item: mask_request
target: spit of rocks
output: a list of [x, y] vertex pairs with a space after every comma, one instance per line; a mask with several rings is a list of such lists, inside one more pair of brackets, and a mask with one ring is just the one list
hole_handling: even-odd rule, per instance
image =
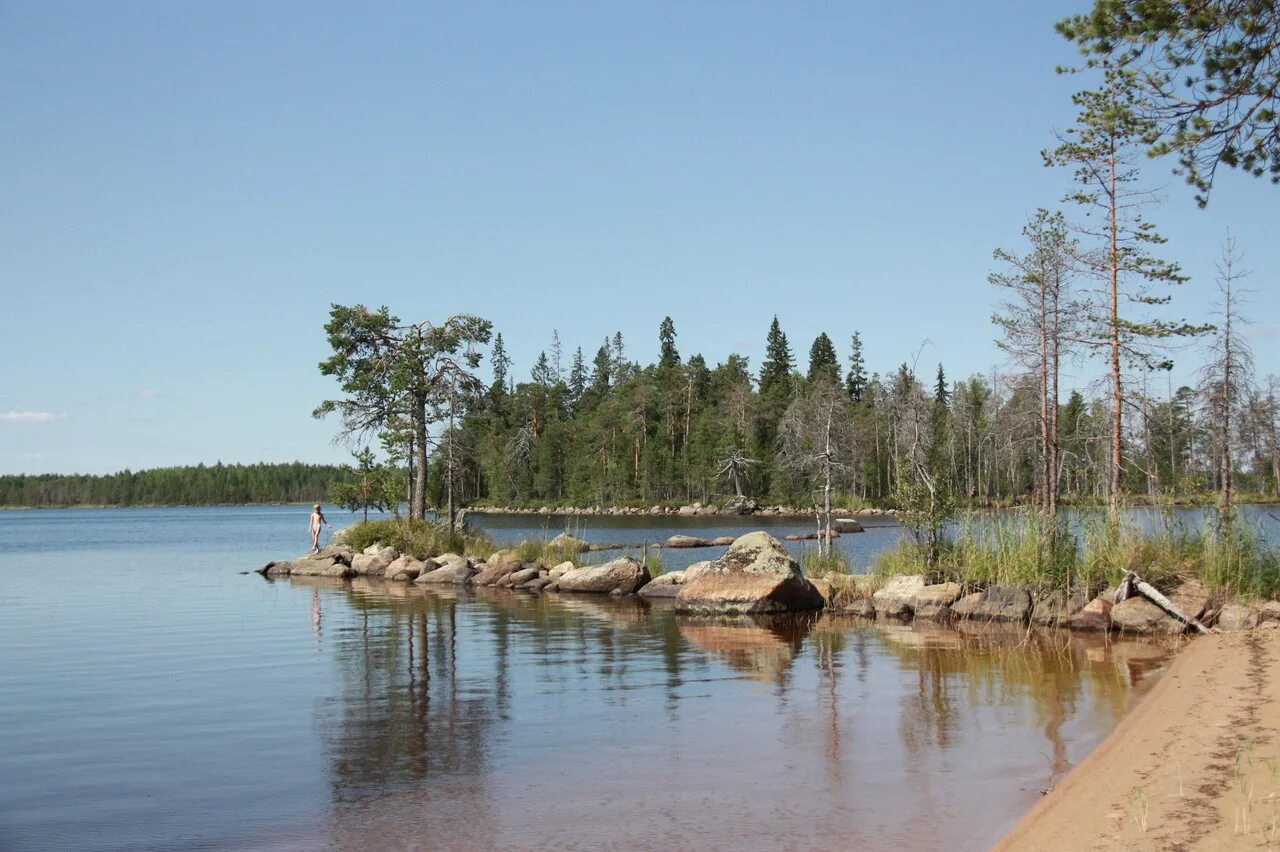
[[[553, 566], [522, 562], [513, 549], [500, 550], [479, 561], [451, 552], [422, 561], [377, 544], [358, 553], [343, 543], [292, 560], [271, 562], [257, 571], [265, 577], [370, 577], [404, 583], [502, 588], [529, 593], [570, 593], [636, 595], [650, 601], [670, 599], [676, 611], [700, 615], [743, 615], [826, 610], [865, 618], [979, 623], [996, 622], [1062, 627], [1076, 630], [1168, 635], [1184, 633], [1191, 624], [1139, 595], [1116, 602], [1117, 588], [1081, 587], [1045, 591], [1026, 587], [994, 585], [974, 590], [953, 582], [929, 583], [924, 575], [830, 575], [810, 579], [775, 537], [759, 530], [731, 540], [713, 540], [729, 546], [719, 558], [695, 563], [683, 570], [651, 576], [645, 564], [627, 555], [595, 566], [566, 561]], [[1198, 579], [1187, 579], [1162, 592], [1176, 609], [1188, 618], [1225, 632], [1280, 625], [1280, 602], [1227, 601], [1213, 594]], [[702, 540], [667, 542], [668, 547], [708, 547], [712, 542]]]

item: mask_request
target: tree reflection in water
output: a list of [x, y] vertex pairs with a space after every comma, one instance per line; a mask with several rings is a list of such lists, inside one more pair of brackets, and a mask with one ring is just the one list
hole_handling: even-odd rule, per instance
[[[556, 837], [585, 846], [701, 836], [713, 847], [780, 832], [805, 832], [814, 845], [902, 842], [928, 845], [942, 837], [901, 834], [900, 815], [930, 809], [956, 838], [995, 839], [953, 820], [986, 807], [982, 784], [959, 783], [950, 768], [960, 765], [992, 773], [1007, 786], [1023, 775], [1064, 771], [1083, 730], [1101, 733], [1121, 715], [1134, 683], [1167, 654], [1147, 644], [1107, 643], [1104, 638], [989, 628], [957, 630], [868, 622], [824, 615], [718, 620], [678, 617], [667, 607], [598, 596], [534, 596], [489, 589], [426, 589], [408, 584], [314, 580], [316, 599], [324, 604], [324, 642], [338, 672], [336, 691], [313, 710], [329, 768], [328, 841], [339, 847], [446, 845], [467, 849], [555, 844]], [[773, 781], [776, 772], [786, 772], [786, 792]]]

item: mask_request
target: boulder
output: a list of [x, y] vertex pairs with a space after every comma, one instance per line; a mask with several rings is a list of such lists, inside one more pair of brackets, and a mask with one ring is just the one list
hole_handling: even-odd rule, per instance
[[926, 607], [948, 607], [960, 598], [962, 589], [958, 583], [950, 582], [937, 584], [927, 585], [914, 595], [910, 603], [912, 609], [918, 616], [920, 610]]
[[497, 582], [497, 586], [502, 587], [514, 587], [528, 582], [538, 577], [538, 570], [533, 567], [529, 567], [510, 573]]
[[714, 572], [713, 561], [702, 561], [693, 563], [684, 569], [683, 574], [685, 584], [693, 580], [704, 574]]
[[286, 560], [281, 560], [277, 561], [271, 561], [256, 572], [266, 577], [287, 576], [291, 573], [292, 567], [292, 563]]
[[711, 540], [711, 545], [716, 546], [729, 546], [733, 544], [734, 540], [733, 536], [720, 536]]
[[1260, 604], [1258, 610], [1261, 623], [1280, 622], [1280, 602], [1274, 601], [1265, 601]]
[[832, 521], [832, 529], [837, 532], [844, 533], [860, 533], [865, 531], [863, 525], [855, 519], [849, 518], [839, 518]]
[[601, 565], [583, 566], [565, 572], [556, 580], [559, 590], [580, 592], [609, 593], [616, 589], [625, 594], [635, 592], [649, 581], [649, 573], [644, 565], [632, 557], [624, 556]]
[[439, 566], [434, 569], [420, 574], [414, 582], [421, 584], [465, 584], [474, 576], [474, 570], [469, 561], [462, 557], [454, 554], [448, 554], [429, 561]]
[[1015, 622], [1026, 621], [1031, 611], [1031, 600], [1029, 592], [1024, 588], [1009, 586], [992, 586], [982, 592], [962, 598], [950, 607], [958, 617], [990, 621], [1002, 621]]
[[823, 597], [804, 576], [798, 564], [776, 539], [764, 532], [753, 532], [739, 537], [721, 557], [708, 563], [692, 566], [685, 570], [684, 581], [676, 597], [677, 611], [715, 614], [754, 614], [812, 610], [823, 607]]
[[572, 561], [565, 561], [550, 569], [549, 576], [552, 580], [557, 580], [566, 573], [576, 567]]
[[883, 586], [872, 595], [873, 602], [878, 615], [897, 617], [907, 617], [911, 615], [916, 596], [924, 591], [926, 585], [923, 575], [895, 575], [887, 579]]
[[[383, 572], [383, 576], [388, 579], [402, 581], [415, 579], [421, 574], [428, 563], [419, 561], [408, 555], [404, 555], [390, 563]], [[434, 562], [429, 563], [434, 566]]]
[[794, 534], [791, 534], [784, 536], [784, 540], [791, 542], [797, 542], [802, 540], [802, 536]]
[[522, 569], [522, 564], [517, 560], [509, 558], [493, 562], [491, 557], [491, 562], [486, 563], [485, 569], [472, 576], [470, 581], [477, 586], [492, 586], [504, 577], [513, 572]]
[[1224, 632], [1234, 632], [1255, 629], [1261, 622], [1261, 616], [1259, 610], [1252, 606], [1238, 603], [1231, 603], [1223, 606], [1218, 615], [1216, 626]]
[[838, 612], [869, 618], [875, 618], [876, 614], [875, 605], [871, 598], [857, 598], [842, 603], [839, 608]]
[[1080, 611], [1068, 617], [1067, 626], [1074, 630], [1106, 631], [1110, 630], [1111, 624], [1110, 614], [1113, 608], [1110, 596], [1103, 595], [1092, 600]]
[[685, 506], [682, 506], [678, 509], [677, 514], [683, 516], [697, 515], [697, 509], [689, 505]]
[[561, 552], [587, 552], [589, 549], [589, 544], [566, 533], [561, 533], [554, 538], [549, 542], [549, 546]]
[[667, 548], [685, 548], [706, 547], [711, 545], [711, 542], [706, 539], [692, 536], [682, 535], [673, 535], [667, 539], [663, 546]]
[[655, 578], [639, 589], [638, 594], [642, 597], [650, 599], [658, 598], [675, 599], [680, 589], [680, 584], [671, 580], [669, 575], [664, 574]]
[[520, 588], [526, 590], [536, 592], [541, 591], [545, 586], [550, 585], [553, 581], [547, 577], [537, 577], [523, 584]]
[[917, 620], [932, 621], [945, 621], [954, 617], [954, 614], [949, 606], [935, 603], [927, 603], [917, 607], [914, 611], [914, 616]]
[[760, 508], [755, 501], [743, 496], [733, 497], [719, 509], [719, 514], [726, 515], [746, 515], [755, 513]]
[[355, 576], [355, 572], [350, 565], [351, 554], [326, 554], [322, 552], [295, 560], [291, 563], [290, 576], [321, 576], [340, 577]]
[[1065, 589], [1055, 589], [1039, 594], [1035, 599], [1030, 618], [1034, 624], [1045, 626], [1058, 626], [1066, 624], [1072, 616], [1082, 611], [1098, 592], [1098, 587], [1089, 588], [1079, 585], [1074, 585], [1069, 592]]
[[354, 556], [351, 562], [351, 566], [355, 574], [359, 576], [383, 576], [385, 569], [395, 561], [399, 554], [394, 549], [386, 548], [373, 554], [365, 553]]
[[[1189, 626], [1140, 595], [1135, 594], [1114, 606], [1111, 612], [1112, 623], [1119, 629], [1127, 632], [1157, 634], [1181, 634]], [[1174, 606], [1191, 618], [1199, 619], [1208, 607], [1211, 599], [1208, 591], [1197, 578], [1183, 582], [1166, 595]]]

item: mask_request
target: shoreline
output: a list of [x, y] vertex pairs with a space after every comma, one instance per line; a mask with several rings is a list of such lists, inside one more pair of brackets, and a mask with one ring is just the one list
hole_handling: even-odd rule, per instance
[[1064, 850], [1270, 847], [1280, 833], [1280, 673], [1280, 632], [1274, 624], [1246, 632], [1196, 637], [1185, 644], [1159, 682], [1133, 708], [1110, 735], [1025, 814], [995, 848], [1004, 852], [1051, 849]]

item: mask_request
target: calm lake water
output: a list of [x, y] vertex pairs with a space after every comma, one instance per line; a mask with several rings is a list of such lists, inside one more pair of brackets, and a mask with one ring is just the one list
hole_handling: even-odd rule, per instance
[[[535, 597], [495, 590], [434, 592], [400, 584], [266, 579], [237, 573], [305, 548], [307, 507], [0, 512], [0, 648], [0, 849], [589, 849], [986, 848], [1001, 836], [1056, 778], [1107, 734], [1167, 663], [1167, 649], [1154, 644], [1052, 633], [928, 630], [819, 616], [740, 622], [695, 621], [637, 601], [581, 596]], [[726, 534], [763, 526], [778, 535], [809, 529], [794, 522], [703, 518], [649, 525], [595, 518], [586, 535], [594, 540], [657, 541], [675, 532]], [[841, 539], [860, 563], [899, 534], [889, 525]], [[497, 536], [541, 529], [544, 518], [486, 520]]]

